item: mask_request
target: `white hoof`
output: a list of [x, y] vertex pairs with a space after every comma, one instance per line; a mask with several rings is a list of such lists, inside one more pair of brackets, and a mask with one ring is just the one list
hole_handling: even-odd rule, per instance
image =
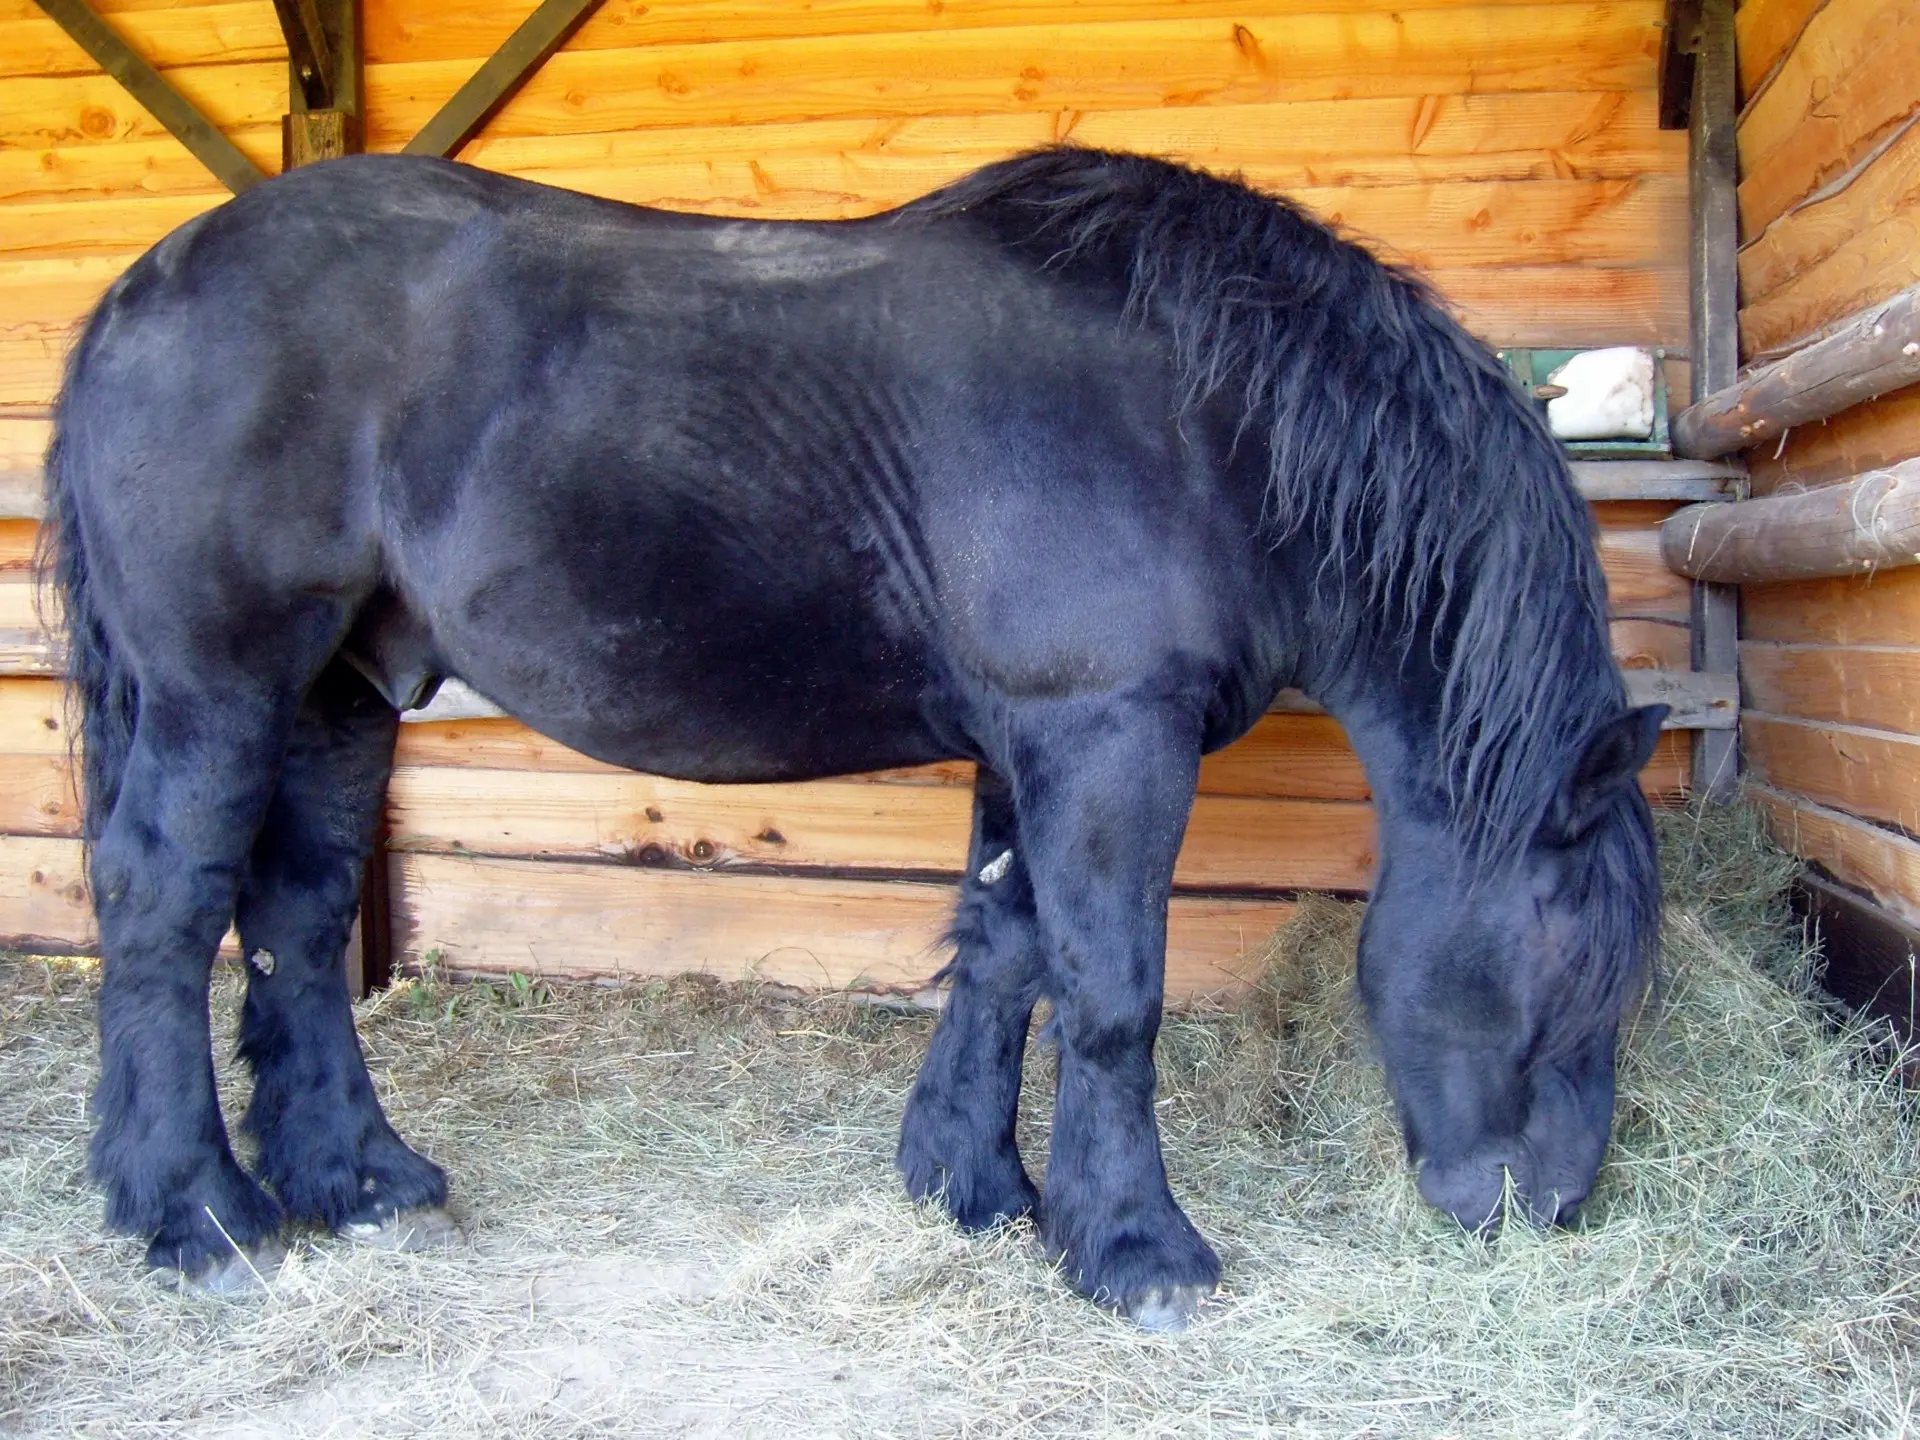
[[466, 1236], [459, 1224], [442, 1207], [424, 1207], [397, 1213], [384, 1221], [347, 1224], [339, 1232], [344, 1238], [378, 1249], [406, 1253], [411, 1253], [454, 1247], [465, 1243]]

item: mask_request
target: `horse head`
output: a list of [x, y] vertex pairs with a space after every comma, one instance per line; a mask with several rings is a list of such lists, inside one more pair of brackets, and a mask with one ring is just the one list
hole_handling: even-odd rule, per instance
[[1593, 729], [1554, 789], [1529, 840], [1488, 873], [1476, 872], [1449, 824], [1399, 815], [1361, 935], [1358, 987], [1382, 1055], [1422, 1197], [1476, 1233], [1496, 1225], [1510, 1203], [1535, 1224], [1567, 1224], [1590, 1192], [1609, 1135], [1614, 1101], [1615, 1051], [1622, 1013], [1643, 982], [1657, 919], [1651, 815], [1635, 780], [1656, 741], [1665, 706], [1620, 712]]

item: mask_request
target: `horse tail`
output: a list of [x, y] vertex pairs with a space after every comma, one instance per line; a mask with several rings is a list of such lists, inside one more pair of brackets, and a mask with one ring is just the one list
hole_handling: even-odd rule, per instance
[[79, 345], [55, 412], [54, 434], [45, 461], [45, 516], [34, 560], [39, 582], [38, 600], [43, 627], [63, 632], [68, 714], [69, 756], [81, 778], [84, 840], [90, 850], [113, 810], [132, 745], [138, 706], [138, 681], [124, 654], [118, 651], [101, 610], [88, 556], [79, 497], [81, 448], [76, 446], [69, 412], [85, 344]]

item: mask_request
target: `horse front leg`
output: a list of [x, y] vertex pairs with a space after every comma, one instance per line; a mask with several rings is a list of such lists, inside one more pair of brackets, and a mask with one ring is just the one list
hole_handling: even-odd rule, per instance
[[1163, 995], [1167, 911], [1174, 865], [1198, 782], [1199, 716], [1165, 706], [1075, 703], [1046, 707], [1017, 742], [1015, 791], [1020, 827], [1043, 933], [1059, 1051], [1056, 1103], [1043, 1210], [1044, 1237], [1076, 1288], [1155, 1330], [1180, 1329], [1218, 1284], [1220, 1263], [1169, 1192], [1154, 1112], [1156, 1080], [1153, 1057]]
[[1045, 966], [1030, 880], [1018, 837], [1011, 791], [1003, 777], [982, 766], [975, 782], [973, 832], [962, 893], [951, 934], [956, 954], [944, 973], [952, 985], [906, 1110], [897, 1157], [898, 1166], [914, 1199], [938, 1198], [957, 1223], [970, 1230], [986, 1229], [1035, 1211], [1039, 1198], [1018, 1154], [1015, 1131], [1025, 1047], [1032, 1014], [1044, 982]]

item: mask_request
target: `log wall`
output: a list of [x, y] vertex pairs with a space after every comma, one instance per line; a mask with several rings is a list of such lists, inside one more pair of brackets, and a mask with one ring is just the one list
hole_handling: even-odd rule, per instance
[[[1750, 0], [1737, 17], [1745, 105], [1740, 126], [1742, 246], [1739, 259], [1743, 356], [1751, 362], [1775, 358], [1821, 338], [1846, 317], [1920, 282], [1920, 8], [1904, 0]], [[1920, 920], [1920, 627], [1920, 569], [1908, 567], [1866, 576], [1746, 587], [1741, 652], [1743, 746], [1747, 769], [1781, 839], [1905, 921]], [[1920, 456], [1920, 386], [1865, 403], [1747, 454], [1756, 495], [1836, 485]]]
[[[1661, 1], [1359, 0], [814, 0], [609, 0], [464, 152], [466, 161], [615, 198], [720, 214], [822, 218], [868, 215], [1022, 147], [1062, 139], [1171, 154], [1290, 192], [1390, 255], [1423, 265], [1481, 334], [1497, 344], [1685, 346], [1685, 136], [1656, 128]], [[612, 772], [504, 720], [407, 726], [392, 794], [392, 877], [402, 952], [483, 968], [602, 974], [696, 967], [808, 983], [910, 985], [930, 974], [966, 838], [965, 766], [807, 785], [709, 789]], [[0, 0], [0, 498], [30, 496], [68, 337], [99, 293], [145, 246], [224, 197], [212, 178], [27, 0]], [[1169, 986], [1185, 993], [1221, 988], [1303, 888], [1365, 889], [1373, 861], [1366, 781], [1332, 720], [1277, 714], [1209, 764], [1177, 879]], [[27, 577], [31, 521], [0, 522], [0, 935], [82, 950], [92, 943], [51, 649], [38, 629]], [[270, 0], [95, 0], [97, 9], [264, 169], [276, 169], [288, 74]], [[399, 149], [532, 6], [366, 0], [366, 121], [369, 149]], [[1686, 669], [1688, 590], [1659, 561], [1657, 524], [1674, 506], [1613, 502], [1598, 507], [1622, 663]], [[1645, 783], [1666, 798], [1684, 787], [1687, 736], [1666, 736]]]

